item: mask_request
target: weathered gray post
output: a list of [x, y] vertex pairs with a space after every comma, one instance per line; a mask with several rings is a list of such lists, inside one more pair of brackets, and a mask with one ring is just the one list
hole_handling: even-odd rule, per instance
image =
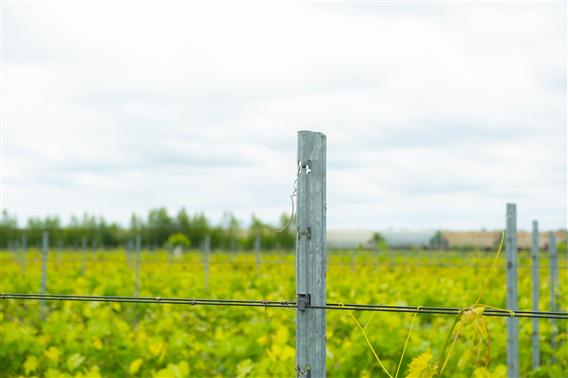
[[[557, 305], [557, 301], [559, 294], [559, 290], [558, 285], [559, 281], [558, 276], [558, 260], [556, 244], [556, 237], [555, 233], [551, 231], [549, 234], [549, 255], [550, 263], [549, 261], [550, 277], [550, 311], [553, 312], [558, 311]], [[551, 347], [554, 351], [557, 346], [556, 338], [558, 331], [556, 319], [550, 319], [551, 323]], [[552, 362], [555, 363], [556, 359], [553, 355]]]
[[255, 239], [255, 246], [254, 244], [255, 250], [256, 270], [258, 271], [260, 267], [260, 247], [261, 243], [260, 234], [257, 233]]
[[326, 306], [326, 281], [327, 259], [326, 232], [326, 136], [322, 133], [301, 130], [298, 134], [298, 156], [297, 227], [296, 260], [296, 290], [297, 300], [296, 335], [296, 376], [307, 376], [322, 378], [326, 376], [326, 309], [314, 309], [310, 306]]
[[[507, 291], [506, 300], [507, 308], [516, 311], [518, 307], [517, 272], [517, 237], [516, 214], [516, 204], [507, 204], [506, 209], [506, 221], [507, 225], [506, 230], [506, 269]], [[519, 354], [518, 331], [518, 317], [507, 317], [507, 378], [519, 378]]]
[[[48, 247], [49, 249], [48, 242], [49, 244], [48, 236], [48, 232], [44, 229], [42, 236], [42, 263], [41, 286], [41, 294], [46, 294], [46, 289], [47, 269]], [[45, 299], [41, 300], [40, 316], [43, 321], [45, 318]]]
[[204, 286], [205, 290], [208, 290], [209, 286], [208, 287], [209, 265], [210, 241], [210, 237], [211, 236], [207, 235], [204, 240], [203, 244], [204, 260]]
[[[531, 247], [532, 269], [532, 311], [539, 312], [539, 301], [540, 279], [540, 272], [539, 267], [540, 263], [539, 258], [539, 240], [538, 221], [534, 220], [532, 224], [532, 243]], [[537, 369], [540, 364], [540, 348], [539, 325], [539, 318], [532, 318], [532, 325], [533, 329], [532, 336], [532, 368]]]

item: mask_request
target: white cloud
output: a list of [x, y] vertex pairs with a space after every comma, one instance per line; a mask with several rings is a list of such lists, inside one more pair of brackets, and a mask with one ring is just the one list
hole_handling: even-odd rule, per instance
[[411, 227], [477, 228], [503, 226], [505, 202], [516, 201], [519, 207], [519, 226], [527, 228], [534, 217], [545, 227], [566, 227], [566, 11], [564, 4], [496, 4], [420, 5], [321, 3], [304, 4], [148, 2], [52, 2], [3, 3], [2, 111], [4, 116], [3, 145], [3, 206], [23, 217], [51, 213], [66, 216], [88, 210], [125, 222], [133, 210], [140, 213], [157, 206], [203, 211], [217, 218], [228, 208], [247, 221], [251, 212], [275, 221], [280, 213], [289, 211], [289, 195], [295, 170], [296, 130], [321, 130], [328, 134], [328, 203], [330, 228]]

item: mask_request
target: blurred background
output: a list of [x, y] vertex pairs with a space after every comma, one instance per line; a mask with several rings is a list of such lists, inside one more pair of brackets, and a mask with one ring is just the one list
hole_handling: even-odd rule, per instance
[[296, 131], [310, 128], [328, 135], [328, 230], [347, 230], [490, 230], [504, 228], [506, 201], [518, 204], [519, 228], [528, 230], [534, 218], [544, 230], [565, 229], [567, 216], [566, 81], [566, 3], [379, 2], [231, 3], [132, 2], [2, 1], [2, 207], [23, 226], [30, 217], [58, 216], [62, 224], [68, 224], [72, 215], [102, 217], [123, 227], [130, 225], [133, 213], [146, 219], [151, 209], [163, 208], [173, 217], [184, 207], [190, 217], [203, 213], [213, 225], [222, 224], [230, 212], [243, 228], [250, 226], [253, 214], [276, 228], [283, 213], [290, 214], [290, 196], [296, 169]]

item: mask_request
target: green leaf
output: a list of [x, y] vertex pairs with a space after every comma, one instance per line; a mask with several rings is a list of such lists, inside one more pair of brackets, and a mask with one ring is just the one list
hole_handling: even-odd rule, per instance
[[24, 370], [26, 374], [27, 375], [36, 370], [39, 364], [37, 358], [34, 356], [28, 356], [24, 364]]
[[130, 375], [134, 375], [137, 374], [143, 362], [143, 359], [139, 358], [131, 362], [128, 370]]
[[79, 367], [84, 361], [85, 357], [77, 353], [76, 353], [72, 355], [67, 359], [67, 366], [70, 371], [72, 371]]
[[243, 378], [248, 376], [252, 371], [254, 366], [251, 359], [246, 359], [242, 361], [237, 365], [237, 378]]
[[410, 369], [408, 374], [406, 378], [432, 378], [437, 372], [437, 363], [431, 364], [432, 354], [427, 352], [413, 359], [410, 365]]
[[44, 353], [47, 358], [54, 363], [57, 364], [59, 360], [60, 353], [58, 348], [52, 346], [46, 351]]

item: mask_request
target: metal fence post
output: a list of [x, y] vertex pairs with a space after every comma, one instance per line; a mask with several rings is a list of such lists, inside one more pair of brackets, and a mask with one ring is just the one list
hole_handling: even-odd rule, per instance
[[[516, 204], [507, 204], [506, 209], [506, 268], [507, 291], [506, 300], [507, 308], [513, 310], [518, 310], [517, 270], [517, 237], [516, 214]], [[519, 326], [517, 317], [507, 317], [507, 378], [519, 378], [519, 354], [518, 331]]]
[[[45, 229], [42, 235], [42, 262], [41, 285], [41, 294], [46, 294], [47, 265], [48, 251], [49, 246], [48, 233]], [[45, 299], [41, 299], [40, 312], [40, 316], [42, 320], [45, 320], [46, 312], [45, 308], [46, 304]]]
[[135, 296], [139, 296], [140, 282], [140, 274], [141, 252], [141, 236], [138, 234], [135, 239], [136, 258], [135, 267]]
[[63, 249], [63, 244], [61, 240], [58, 240], [57, 243], [57, 247], [55, 251], [56, 262], [55, 266], [56, 270], [59, 270], [61, 265]]
[[26, 263], [27, 255], [26, 257], [27, 251], [27, 240], [26, 236], [23, 236], [22, 239], [21, 259], [21, 269], [22, 273], [24, 273], [26, 268]]
[[207, 235], [204, 240], [203, 244], [204, 260], [204, 286], [205, 290], [208, 290], [209, 286], [208, 284], [209, 280], [209, 264], [210, 242], [210, 237], [211, 236]]
[[[135, 270], [135, 297], [138, 297], [140, 292], [140, 280], [141, 246], [141, 237], [138, 233], [135, 238], [135, 249], [136, 253]], [[134, 328], [137, 329], [138, 319], [138, 304], [135, 305], [134, 322]]]
[[355, 272], [356, 268], [356, 252], [354, 248], [351, 252], [351, 271], [354, 272]]
[[229, 248], [229, 253], [231, 262], [234, 263], [237, 261], [237, 254], [235, 240], [231, 240]]
[[257, 233], [255, 239], [255, 251], [256, 269], [258, 272], [260, 265], [260, 247], [261, 243], [260, 234]]
[[81, 260], [81, 269], [83, 276], [85, 273], [86, 269], [87, 249], [87, 241], [86, 237], [83, 237], [82, 240]]
[[18, 261], [20, 247], [18, 238], [16, 239], [13, 244], [13, 249], [14, 247], [13, 254], [14, 260]]
[[[556, 237], [555, 233], [551, 231], [549, 234], [549, 255], [550, 263], [549, 261], [550, 277], [550, 312], [558, 311], [558, 304], [559, 290], [558, 285], [559, 281], [558, 276], [558, 260], [556, 242]], [[550, 319], [551, 323], [551, 347], [554, 353], [557, 346], [557, 342], [556, 338], [558, 333], [557, 322], [555, 319]], [[556, 364], [556, 359], [553, 354], [552, 362]]]
[[301, 130], [298, 134], [298, 173], [296, 267], [296, 293], [297, 297], [296, 334], [296, 376], [310, 376], [320, 378], [326, 377], [326, 313], [324, 309], [314, 309], [310, 306], [326, 306], [326, 281], [327, 259], [326, 232], [326, 136], [321, 133]]
[[[532, 243], [531, 247], [532, 269], [532, 311], [539, 311], [539, 301], [540, 279], [540, 272], [539, 267], [540, 263], [539, 258], [539, 240], [538, 221], [534, 220], [532, 224]], [[532, 368], [537, 369], [540, 364], [540, 348], [539, 325], [539, 318], [532, 318], [532, 325], [533, 329], [532, 334]]]
[[376, 272], [378, 271], [379, 261], [379, 249], [377, 245], [377, 242], [374, 242], [373, 249], [372, 257], [373, 261], [374, 271]]

